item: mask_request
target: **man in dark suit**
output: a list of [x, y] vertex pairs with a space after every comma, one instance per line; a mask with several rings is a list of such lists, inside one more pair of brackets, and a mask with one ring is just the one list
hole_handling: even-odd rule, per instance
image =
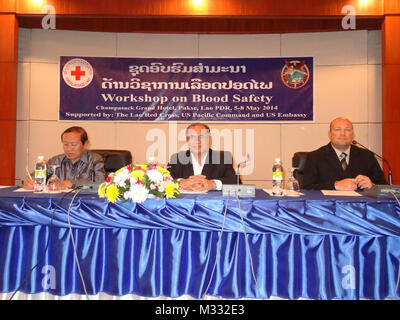
[[330, 143], [308, 154], [303, 173], [303, 185], [304, 189], [351, 190], [370, 188], [375, 184], [387, 184], [382, 170], [372, 152], [357, 147], [351, 144], [354, 138], [354, 132], [352, 123], [347, 118], [337, 118], [331, 122], [328, 134]]
[[207, 125], [200, 123], [192, 123], [186, 130], [186, 139], [189, 149], [172, 155], [168, 167], [172, 177], [175, 179], [181, 179], [179, 182], [180, 187], [185, 190], [197, 191], [222, 190], [222, 184], [235, 184], [237, 178], [234, 170], [232, 166], [232, 156], [230, 152], [217, 151], [210, 149], [210, 129]]

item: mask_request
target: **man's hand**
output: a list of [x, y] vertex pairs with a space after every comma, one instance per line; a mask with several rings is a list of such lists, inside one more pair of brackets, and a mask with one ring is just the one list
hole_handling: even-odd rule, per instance
[[23, 188], [27, 190], [33, 190], [34, 188], [34, 180], [32, 178], [28, 177], [27, 176], [24, 180], [24, 183]]
[[358, 187], [361, 189], [368, 189], [372, 187], [373, 185], [373, 184], [369, 177], [362, 175], [357, 175], [355, 179]]
[[185, 178], [187, 179], [183, 179], [179, 181], [179, 187], [182, 189], [187, 190], [191, 190], [191, 182], [190, 178]]
[[211, 190], [216, 189], [216, 184], [213, 180], [209, 180], [203, 175], [197, 175], [193, 176], [190, 176], [189, 178], [181, 180], [179, 183], [180, 188], [185, 189], [183, 190], [198, 191], [207, 191]]
[[64, 190], [72, 188], [73, 183], [71, 181], [67, 180], [62, 180], [61, 183], [61, 189]]
[[357, 189], [357, 184], [356, 179], [350, 178], [346, 178], [342, 180], [340, 180], [335, 182], [335, 189], [338, 190], [349, 191], [353, 191]]

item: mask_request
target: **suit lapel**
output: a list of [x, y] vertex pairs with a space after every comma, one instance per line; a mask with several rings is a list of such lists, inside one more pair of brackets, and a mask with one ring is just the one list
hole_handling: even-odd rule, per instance
[[188, 178], [190, 176], [194, 175], [194, 173], [192, 161], [190, 153], [190, 151], [188, 151], [187, 150], [186, 155], [189, 159], [189, 163], [188, 164], [183, 166], [183, 171], [182, 176], [186, 178]]
[[207, 157], [205, 158], [205, 162], [202, 171], [202, 175], [209, 176], [212, 170], [212, 163], [211, 165], [212, 159], [212, 151], [210, 148]]
[[359, 155], [359, 151], [358, 147], [356, 147], [352, 145], [350, 151], [350, 157], [349, 164], [347, 168], [347, 171], [350, 172], [352, 171], [353, 167], [359, 163], [358, 160]]

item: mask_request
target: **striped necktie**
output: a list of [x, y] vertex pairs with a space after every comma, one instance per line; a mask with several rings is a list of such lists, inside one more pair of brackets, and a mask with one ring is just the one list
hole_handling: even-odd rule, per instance
[[343, 171], [345, 171], [347, 167], [346, 156], [348, 155], [344, 152], [342, 152], [341, 155], [342, 158], [340, 162], [341, 162], [341, 164]]

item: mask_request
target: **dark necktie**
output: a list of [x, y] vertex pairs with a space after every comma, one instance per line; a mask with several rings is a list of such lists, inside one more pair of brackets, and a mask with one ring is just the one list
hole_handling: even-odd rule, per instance
[[346, 153], [342, 152], [341, 155], [342, 158], [340, 162], [341, 162], [341, 164], [343, 171], [345, 171], [347, 167], [346, 156], [347, 156]]

